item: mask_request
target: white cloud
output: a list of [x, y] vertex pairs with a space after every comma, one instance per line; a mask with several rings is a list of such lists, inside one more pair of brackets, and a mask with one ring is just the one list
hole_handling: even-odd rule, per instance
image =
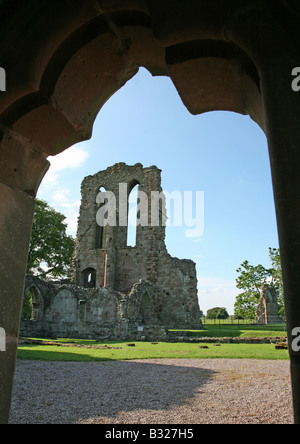
[[60, 203], [60, 206], [62, 209], [63, 214], [66, 216], [66, 222], [68, 226], [68, 234], [70, 234], [74, 237], [76, 236], [78, 219], [80, 206], [81, 202], [80, 201], [70, 202], [65, 201]]
[[198, 255], [195, 255], [192, 257], [194, 261], [195, 260], [204, 259], [205, 257], [205, 256], [201, 254], [196, 254]]
[[77, 228], [77, 221], [79, 213], [80, 203], [77, 192], [74, 194], [74, 190], [70, 190], [67, 183], [63, 179], [61, 176], [64, 171], [69, 170], [80, 169], [86, 161], [88, 157], [88, 152], [81, 146], [74, 146], [56, 156], [50, 156], [48, 159], [51, 164], [50, 168], [43, 181], [40, 189], [38, 197], [45, 200], [58, 211], [66, 216], [66, 222], [68, 226], [67, 233], [73, 236], [76, 236]]
[[216, 307], [225, 307], [231, 316], [234, 312], [234, 304], [239, 291], [237, 290], [235, 281], [225, 280], [221, 278], [208, 276], [209, 277], [204, 277], [198, 276], [198, 294], [200, 305], [201, 310], [206, 314], [207, 310]]
[[52, 200], [59, 204], [60, 203], [64, 202], [69, 199], [70, 191], [69, 189], [57, 189], [53, 195], [52, 196]]
[[76, 169], [81, 167], [85, 162], [88, 157], [88, 152], [81, 147], [77, 146], [73, 146], [61, 153], [56, 156], [50, 156], [48, 159], [51, 165], [49, 170], [46, 175], [43, 182], [47, 186], [52, 186], [58, 184], [58, 178], [59, 174], [57, 174], [63, 170], [70, 169]]

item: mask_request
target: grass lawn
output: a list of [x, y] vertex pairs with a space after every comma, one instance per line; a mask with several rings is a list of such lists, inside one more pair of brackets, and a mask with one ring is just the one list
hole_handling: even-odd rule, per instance
[[239, 325], [235, 324], [229, 325], [222, 325], [215, 324], [212, 320], [212, 323], [205, 323], [205, 330], [188, 330], [188, 336], [201, 337], [237, 337], [241, 338], [246, 337], [286, 337], [287, 335], [286, 331], [281, 324], [268, 326], [246, 325]]
[[287, 350], [275, 350], [275, 346], [271, 344], [223, 344], [219, 347], [212, 344], [205, 344], [209, 349], [198, 349], [201, 344], [193, 343], [163, 343], [153, 344], [149, 342], [136, 342], [134, 347], [128, 346], [126, 342], [118, 342], [108, 341], [100, 343], [95, 341], [62, 339], [55, 342], [59, 343], [67, 343], [72, 341], [75, 344], [81, 344], [86, 346], [107, 345], [107, 348], [98, 349], [94, 348], [62, 347], [54, 345], [42, 345], [32, 344], [19, 346], [18, 357], [20, 359], [55, 361], [99, 361], [122, 360], [145, 359], [179, 358], [188, 359], [210, 359], [215, 358], [238, 359], [261, 359], [288, 360], [289, 356]]
[[[211, 344], [205, 344], [209, 349], [199, 349], [199, 343], [167, 343], [161, 342], [157, 344], [153, 344], [149, 342], [136, 342], [134, 347], [127, 346], [128, 342], [108, 341], [102, 343], [90, 340], [59, 339], [61, 340], [53, 341], [59, 345], [38, 345], [40, 344], [19, 345], [18, 356], [19, 359], [60, 361], [99, 361], [145, 359], [177, 358], [194, 359], [222, 358], [231, 359], [270, 359], [289, 360], [288, 350], [275, 350], [274, 344], [222, 344], [218, 347]], [[281, 325], [263, 326], [235, 325], [221, 325], [221, 328], [213, 323], [207, 323], [204, 330], [197, 331], [189, 330], [187, 336], [197, 337], [286, 337], [286, 332]], [[58, 346], [65, 343], [73, 343], [74, 346], [66, 347]], [[100, 349], [92, 348], [94, 346], [105, 346]], [[86, 347], [76, 347], [76, 345], [82, 345]]]

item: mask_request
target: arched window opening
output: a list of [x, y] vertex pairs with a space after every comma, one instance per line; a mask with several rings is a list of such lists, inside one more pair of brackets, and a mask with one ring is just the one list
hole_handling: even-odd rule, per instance
[[91, 268], [87, 269], [82, 272], [83, 276], [83, 286], [86, 288], [95, 288], [96, 286], [96, 270]]
[[141, 320], [143, 325], [147, 325], [151, 324], [152, 314], [152, 306], [150, 298], [147, 292], [142, 296], [140, 304], [140, 312]]
[[136, 245], [138, 214], [138, 196], [139, 184], [137, 183], [132, 189], [129, 195], [128, 202], [128, 215], [127, 238], [127, 247], [135, 247]]
[[[97, 224], [96, 224], [95, 243], [95, 248], [96, 250], [105, 248], [104, 247], [104, 227]], [[100, 187], [98, 192], [101, 193], [105, 193], [106, 191], [104, 187]], [[103, 202], [102, 204], [98, 204], [98, 208], [105, 204]]]
[[25, 297], [23, 304], [22, 317], [23, 320], [31, 320], [33, 321], [40, 320], [43, 315], [43, 303], [40, 295], [38, 291], [35, 287], [32, 287], [26, 292]]

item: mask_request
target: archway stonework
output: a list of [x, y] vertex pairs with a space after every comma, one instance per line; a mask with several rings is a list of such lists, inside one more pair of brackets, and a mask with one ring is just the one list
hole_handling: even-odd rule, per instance
[[[187, 108], [193, 114], [214, 110], [228, 110], [250, 115], [266, 132], [269, 144], [283, 271], [289, 339], [292, 345], [291, 331], [300, 325], [300, 248], [300, 201], [299, 197], [300, 181], [298, 166], [300, 159], [300, 131], [298, 117], [300, 110], [300, 93], [295, 93], [291, 88], [293, 68], [300, 66], [300, 7], [297, 0], [214, 0], [191, 0], [183, 2], [178, 0], [74, 0], [57, 3], [50, 0], [1, 0], [0, 5], [0, 65], [5, 69], [7, 86], [5, 92], [0, 92], [0, 246], [0, 326], [6, 330], [8, 351], [0, 353], [0, 423], [8, 422], [16, 354], [27, 255], [34, 208], [34, 198], [41, 180], [49, 165], [46, 157], [59, 153], [73, 144], [91, 137], [94, 120], [102, 105], [143, 66], [153, 74], [170, 76]], [[300, 355], [290, 348], [295, 417], [295, 422], [300, 423]]]
[[33, 285], [25, 287], [24, 296], [25, 297], [30, 291], [31, 295], [31, 300], [30, 304], [31, 306], [31, 311], [30, 320], [35, 321], [40, 321], [44, 308], [44, 303], [39, 289], [36, 285]]

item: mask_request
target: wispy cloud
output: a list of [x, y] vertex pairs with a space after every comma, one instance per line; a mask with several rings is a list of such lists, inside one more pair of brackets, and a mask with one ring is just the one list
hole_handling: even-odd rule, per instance
[[45, 177], [43, 182], [45, 186], [49, 185], [52, 186], [58, 184], [59, 173], [64, 170], [69, 169], [76, 169], [81, 167], [87, 159], [88, 155], [87, 151], [83, 148], [78, 146], [74, 146], [54, 157], [51, 155], [48, 159], [51, 165], [49, 170]]
[[201, 254], [196, 254], [198, 255], [194, 255], [193, 258], [195, 260], [204, 259], [205, 257], [205, 256]]
[[74, 236], [76, 235], [77, 229], [78, 220], [80, 205], [80, 201], [76, 201], [72, 202], [65, 202], [61, 204], [61, 208], [63, 209], [63, 212], [66, 216], [66, 222], [68, 226], [68, 232]]
[[66, 216], [66, 222], [68, 226], [68, 233], [74, 236], [76, 235], [78, 214], [79, 214], [80, 202], [79, 198], [74, 198], [74, 192], [68, 188], [62, 178], [62, 174], [67, 170], [71, 170], [80, 169], [85, 163], [88, 157], [88, 152], [81, 146], [74, 146], [56, 156], [47, 158], [51, 164], [50, 168], [44, 179], [40, 189], [38, 197], [45, 200], [58, 211]]
[[66, 189], [59, 189], [52, 195], [51, 200], [52, 204], [62, 212], [66, 217], [65, 221], [68, 226], [68, 232], [74, 236], [76, 235], [77, 229], [78, 218], [81, 201], [79, 200], [74, 200], [70, 199], [70, 190]]
[[199, 243], [203, 241], [203, 237], [200, 237], [192, 239], [192, 242], [197, 243]]
[[224, 307], [228, 309], [229, 314], [233, 314], [234, 309], [234, 305], [236, 297], [239, 293], [236, 287], [236, 282], [234, 281], [226, 280], [218, 277], [208, 276], [204, 277], [198, 276], [198, 293], [200, 304], [200, 308], [205, 312], [209, 309], [216, 307]]

